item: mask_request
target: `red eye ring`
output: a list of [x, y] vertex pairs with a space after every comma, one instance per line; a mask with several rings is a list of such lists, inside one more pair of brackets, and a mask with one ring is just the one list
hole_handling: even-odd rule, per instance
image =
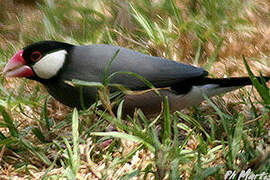
[[30, 57], [31, 61], [35, 62], [39, 60], [41, 57], [41, 53], [38, 51], [36, 51], [32, 53]]

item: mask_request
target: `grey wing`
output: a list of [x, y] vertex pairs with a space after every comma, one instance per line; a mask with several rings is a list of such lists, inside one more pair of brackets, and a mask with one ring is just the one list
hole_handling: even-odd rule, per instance
[[[81, 71], [82, 72], [79, 79], [90, 81], [97, 81], [101, 82], [103, 79], [105, 70], [110, 60], [115, 53], [118, 49], [120, 50], [118, 54], [112, 63], [109, 71], [109, 75], [115, 72], [132, 72], [142, 76], [149, 81], [156, 87], [167, 87], [171, 86], [188, 79], [196, 77], [205, 76], [209, 73], [201, 68], [199, 68], [189, 65], [158, 57], [151, 56], [144, 54], [128, 49], [116, 46], [104, 45], [91, 45], [89, 46], [80, 46], [75, 49], [73, 54], [74, 54], [75, 59], [73, 63], [80, 63]], [[121, 84], [133, 90], [144, 89], [149, 88], [146, 84], [132, 75], [122, 74], [118, 74], [111, 79], [110, 83], [116, 83]]]

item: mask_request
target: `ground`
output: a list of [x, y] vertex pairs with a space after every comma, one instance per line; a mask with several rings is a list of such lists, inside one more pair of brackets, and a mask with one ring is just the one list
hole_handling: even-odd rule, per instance
[[[75, 118], [76, 112], [51, 98], [42, 86], [35, 82], [23, 79], [8, 79], [1, 77], [0, 85], [1, 93], [0, 103], [2, 116], [0, 120], [0, 178], [5, 179], [38, 179], [42, 178], [57, 179], [113, 179], [117, 178], [146, 179], [192, 179], [220, 179], [229, 170], [239, 171], [250, 168], [255, 173], [270, 173], [269, 164], [270, 151], [269, 116], [269, 88], [262, 94], [254, 88], [249, 87], [203, 102], [200, 106], [184, 110], [181, 112], [169, 115], [164, 111], [158, 120], [151, 124], [139, 123], [137, 117], [144, 119], [140, 111], [128, 122], [123, 122], [111, 115], [105, 115], [100, 111], [91, 110], [79, 112], [79, 117]], [[115, 44], [155, 56], [159, 56], [205, 68], [215, 77], [248, 76], [248, 72], [243, 60], [243, 56], [247, 59], [248, 65], [254, 74], [270, 75], [270, 3], [266, 0], [259, 0], [242, 1], [238, 0], [218, 1], [190, 0], [180, 1], [146, 0], [133, 2], [128, 0], [96, 1], [79, 0], [75, 1], [33, 0], [24, 1], [16, 0], [5, 0], [0, 2], [0, 55], [2, 68], [15, 52], [30, 43], [46, 39], [50, 39], [69, 42], [75, 44]], [[163, 128], [159, 121], [164, 121], [165, 134], [161, 140], [155, 137], [156, 127]], [[175, 139], [176, 129], [166, 128], [166, 124], [177, 125], [182, 140]], [[111, 124], [119, 131], [98, 134]], [[73, 131], [77, 122], [79, 129], [79, 135]], [[76, 136], [79, 140], [77, 144]]]

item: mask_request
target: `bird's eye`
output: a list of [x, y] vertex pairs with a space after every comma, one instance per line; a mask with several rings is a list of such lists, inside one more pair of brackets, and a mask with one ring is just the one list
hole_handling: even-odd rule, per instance
[[31, 59], [31, 61], [35, 62], [39, 60], [41, 57], [41, 53], [38, 51], [36, 51], [32, 53], [30, 57]]

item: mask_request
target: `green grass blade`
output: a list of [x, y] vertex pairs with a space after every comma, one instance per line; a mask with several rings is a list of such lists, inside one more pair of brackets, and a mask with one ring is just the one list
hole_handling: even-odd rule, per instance
[[232, 156], [232, 160], [235, 161], [238, 154], [240, 150], [241, 146], [241, 141], [242, 139], [243, 129], [244, 115], [242, 114], [240, 114], [235, 128], [233, 138], [231, 148], [233, 149], [231, 150]]
[[[260, 83], [258, 79], [255, 77], [253, 73], [249, 67], [247, 62], [244, 56], [243, 57], [244, 63], [247, 70], [250, 78], [253, 84], [262, 98], [266, 104], [270, 104], [270, 93], [269, 89], [266, 85], [265, 81], [261, 81], [264, 83]], [[261, 78], [262, 80], [262, 77]]]
[[72, 170], [73, 168], [72, 169], [73, 166], [73, 160], [72, 162], [73, 158], [73, 154], [71, 146], [67, 139], [64, 137], [63, 138], [64, 142], [66, 146], [67, 157], [66, 157], [68, 161], [68, 165], [71, 166]]
[[79, 125], [78, 112], [76, 108], [75, 108], [73, 112], [72, 119], [72, 132], [73, 144], [73, 148], [72, 165], [72, 169], [74, 174], [76, 175], [80, 167], [80, 162], [79, 145]]
[[151, 82], [146, 79], [142, 76], [138, 74], [131, 72], [120, 71], [118, 72], [112, 73], [108, 78], [108, 80], [112, 79], [114, 76], [123, 74], [127, 74], [135, 77], [141, 81], [151, 89], [153, 89], [156, 94], [159, 95], [161, 94], [158, 92], [158, 91]]
[[120, 49], [116, 50], [116, 51], [113, 55], [108, 63], [104, 72], [104, 76], [103, 83], [104, 86], [108, 85], [110, 79], [108, 77], [109, 71], [112, 63], [115, 59], [119, 53], [120, 51]]
[[46, 165], [50, 165], [51, 163], [51, 162], [44, 153], [38, 150], [28, 141], [22, 138], [20, 140], [23, 145], [33, 153], [39, 157]]
[[150, 22], [148, 21], [146, 17], [141, 14], [140, 12], [135, 9], [135, 7], [130, 4], [130, 6], [133, 12], [134, 12], [133, 16], [136, 20], [142, 27], [145, 31], [149, 38], [150, 39], [155, 40], [156, 43], [157, 38], [155, 32], [155, 31], [152, 26]]
[[7, 138], [0, 130], [0, 141], [6, 139]]
[[190, 138], [192, 134], [193, 132], [194, 134], [194, 130], [193, 130], [189, 132], [187, 136], [186, 136], [184, 140], [180, 146], [177, 150], [177, 154], [180, 154], [181, 152], [184, 148], [188, 142], [188, 141]]
[[121, 179], [119, 180], [129, 180], [135, 177], [138, 177], [140, 175], [141, 171], [141, 169], [139, 169], [135, 170], [131, 171], [133, 172], [127, 173], [119, 178]]
[[79, 90], [80, 104], [82, 109], [85, 110], [86, 109], [84, 99], [83, 87], [81, 86], [80, 85]]
[[175, 180], [179, 179], [180, 176], [179, 171], [179, 166], [180, 160], [178, 159], [174, 159], [171, 163], [171, 171], [169, 179], [171, 180]]
[[65, 83], [70, 84], [74, 86], [78, 86], [91, 87], [103, 88], [104, 86], [102, 83], [98, 82], [90, 82], [79, 80], [73, 79], [70, 83], [70, 81]]
[[138, 142], [144, 144], [150, 151], [154, 152], [155, 150], [155, 149], [152, 145], [145, 141], [143, 139], [136, 136], [130, 135], [125, 133], [119, 132], [92, 132], [91, 135], [98, 136], [109, 136], [117, 138], [124, 139], [135, 142]]
[[205, 66], [204, 68], [208, 71], [210, 71], [211, 68], [213, 64], [217, 59], [218, 53], [221, 47], [223, 42], [223, 38], [221, 39], [220, 39], [215, 50], [214, 50], [213, 54], [210, 58], [208, 62]]
[[122, 112], [124, 101], [125, 100], [122, 100], [119, 105], [117, 111], [117, 117], [118, 121], [121, 121], [122, 117]]
[[47, 105], [50, 98], [47, 98], [45, 101], [45, 102], [42, 109], [41, 119], [44, 119], [46, 123], [47, 130], [50, 131], [50, 130], [53, 125], [51, 121], [49, 119], [47, 109]]
[[179, 9], [176, 7], [175, 0], [170, 0], [170, 4], [172, 9], [173, 9], [174, 14], [177, 20], [178, 26], [181, 27], [183, 23], [181, 22], [183, 21], [181, 15], [180, 17]]
[[149, 127], [149, 121], [141, 110], [142, 109], [138, 109], [137, 112], [140, 118], [143, 122], [146, 127]]
[[55, 168], [56, 162], [58, 159], [60, 153], [57, 153], [55, 158], [54, 159], [54, 160], [51, 164], [47, 169], [43, 175], [42, 174], [41, 180], [44, 180], [48, 179], [48, 176], [47, 176], [49, 172], [53, 169], [54, 166]]
[[48, 143], [48, 142], [45, 137], [42, 133], [39, 128], [33, 128], [32, 131], [35, 136], [43, 143]]
[[176, 114], [174, 114], [173, 117], [173, 140], [174, 148], [178, 149], [179, 147], [179, 131], [177, 125], [178, 119]]
[[73, 171], [70, 167], [69, 165], [64, 171], [64, 173], [65, 177], [69, 180], [76, 180], [76, 177]]
[[19, 135], [18, 131], [14, 125], [12, 118], [11, 118], [7, 112], [6, 112], [4, 107], [2, 106], [0, 106], [0, 111], [3, 117], [4, 121], [5, 121], [10, 133], [13, 137], [18, 137]]
[[171, 123], [170, 114], [169, 103], [167, 95], [164, 100], [164, 130], [163, 139], [162, 137], [163, 143], [164, 143], [171, 138]]
[[177, 111], [176, 114], [184, 120], [192, 124], [203, 132], [206, 136], [208, 140], [210, 140], [210, 136], [209, 135], [201, 125], [198, 121], [191, 117], [181, 112]]
[[199, 65], [200, 55], [201, 57], [202, 44], [200, 40], [198, 40], [198, 47], [196, 51], [196, 54], [194, 59], [195, 65]]

